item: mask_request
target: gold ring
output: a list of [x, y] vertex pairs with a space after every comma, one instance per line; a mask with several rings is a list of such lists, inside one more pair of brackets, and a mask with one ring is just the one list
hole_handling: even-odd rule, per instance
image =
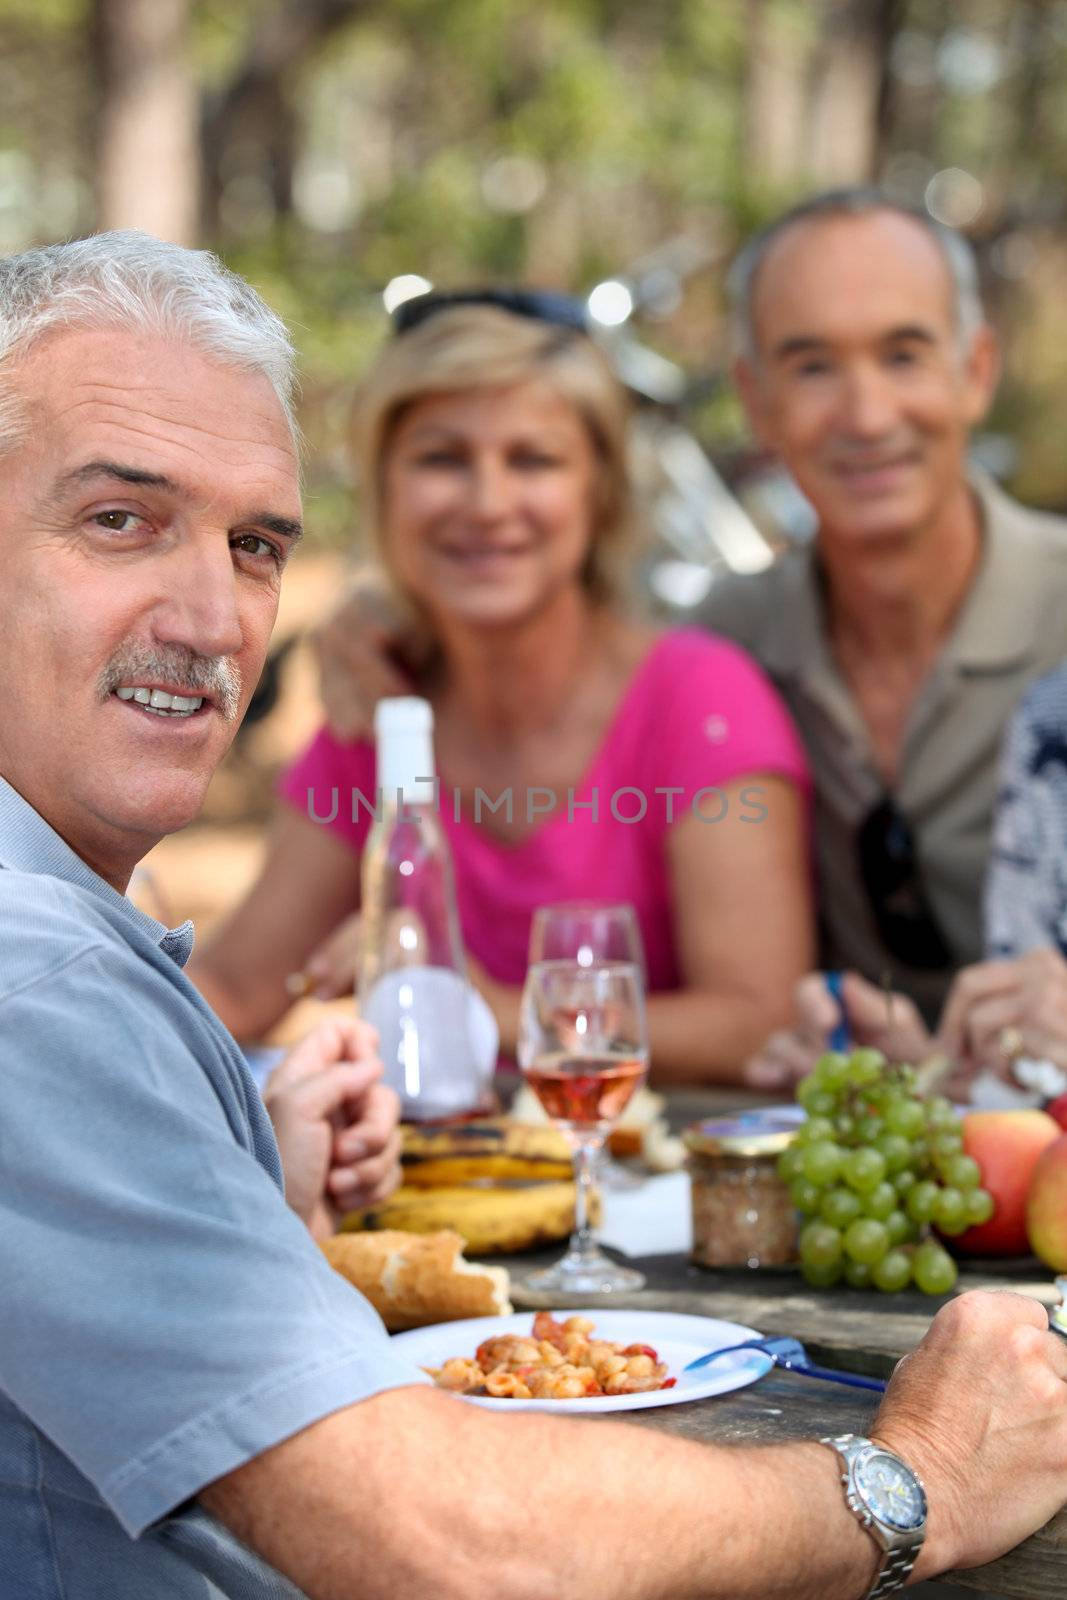
[[1013, 1026], [1005, 1026], [998, 1035], [998, 1045], [1001, 1052], [1010, 1061], [1014, 1061], [1025, 1052], [1025, 1042], [1022, 1034], [1018, 1028]]

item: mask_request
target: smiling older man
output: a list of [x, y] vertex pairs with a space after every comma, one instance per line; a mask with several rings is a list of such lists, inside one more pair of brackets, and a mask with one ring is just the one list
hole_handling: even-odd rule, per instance
[[[771, 673], [795, 716], [811, 760], [816, 792], [816, 837], [824, 963], [894, 980], [933, 1019], [958, 968], [982, 955], [981, 891], [989, 851], [1000, 746], [1007, 720], [1026, 685], [1063, 656], [1067, 591], [1067, 523], [1023, 509], [967, 465], [968, 434], [987, 410], [997, 374], [996, 343], [983, 315], [973, 254], [963, 238], [872, 190], [858, 189], [819, 196], [787, 213], [748, 244], [730, 278], [740, 355], [734, 372], [756, 433], [788, 467], [818, 514], [815, 543], [755, 577], [727, 579], [713, 591], [702, 620], [744, 643]], [[773, 1081], [773, 1059], [759, 1063]]]
[[[212, 260], [137, 236], [109, 235], [0, 262], [0, 588], [9, 632], [0, 671], [0, 1413], [0, 1579], [5, 1600], [387, 1600], [564, 1597], [823, 1600], [893, 1592], [908, 1576], [990, 1559], [1038, 1527], [1061, 1503], [1067, 1465], [1067, 1350], [1038, 1305], [1008, 1296], [968, 1296], [946, 1311], [892, 1384], [868, 1449], [849, 1439], [729, 1453], [594, 1423], [490, 1415], [418, 1382], [364, 1301], [333, 1273], [280, 1192], [278, 1150], [235, 1043], [182, 974], [191, 929], [167, 930], [132, 909], [121, 892], [140, 853], [193, 815], [262, 665], [284, 561], [300, 524], [296, 455], [287, 414], [288, 352], [281, 327], [247, 287]], [[309, 1047], [311, 1102], [296, 1119], [296, 1166], [344, 1188], [355, 1172], [355, 1151], [331, 1167], [325, 1111], [356, 1091], [367, 1043], [352, 1023]], [[851, 1460], [864, 1515], [842, 1494], [840, 1451]]]
[[172, 1553], [192, 1523], [134, 1545], [130, 1537], [196, 1492], [205, 1482], [320, 1414], [411, 1375], [362, 1342], [382, 1343], [379, 1321], [325, 1270], [307, 1230], [328, 1231], [331, 1203], [368, 1199], [396, 1182], [395, 1097], [378, 1086], [369, 1037], [355, 1022], [327, 1025], [294, 1051], [274, 1103], [291, 1207], [282, 1202], [279, 1148], [236, 1045], [183, 976], [193, 929], [166, 930], [123, 896], [133, 865], [161, 836], [196, 816], [209, 778], [230, 743], [262, 667], [287, 554], [301, 532], [297, 456], [288, 405], [292, 361], [284, 328], [244, 285], [206, 258], [136, 235], [114, 235], [0, 262], [0, 586], [6, 626], [0, 673], [0, 1091], [0, 1591], [17, 1598], [205, 1594], [204, 1579]]

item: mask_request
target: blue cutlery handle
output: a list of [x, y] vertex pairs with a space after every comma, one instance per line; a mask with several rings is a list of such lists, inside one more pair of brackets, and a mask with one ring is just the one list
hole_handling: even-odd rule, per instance
[[829, 995], [837, 1005], [839, 1020], [830, 1032], [827, 1041], [828, 1048], [833, 1051], [847, 1052], [852, 1044], [843, 1001], [843, 974], [839, 971], [828, 971], [825, 975], [825, 986]]
[[817, 1379], [834, 1382], [848, 1386], [860, 1388], [884, 1394], [886, 1388], [886, 1381], [832, 1369], [824, 1368], [814, 1364], [802, 1365], [789, 1364], [788, 1370]]

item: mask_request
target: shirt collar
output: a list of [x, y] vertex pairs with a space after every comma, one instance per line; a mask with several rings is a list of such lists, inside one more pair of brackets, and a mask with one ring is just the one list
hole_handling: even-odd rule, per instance
[[982, 550], [976, 575], [943, 650], [943, 658], [959, 666], [992, 669], [1017, 665], [1032, 656], [1038, 641], [1038, 614], [1046, 579], [1045, 563], [1035, 558], [1031, 513], [1008, 497], [988, 476], [975, 470], [968, 478], [978, 506], [982, 536]]
[[[978, 507], [982, 542], [979, 565], [961, 610], [942, 650], [942, 659], [961, 666], [991, 669], [1015, 665], [1032, 655], [1036, 641], [1036, 611], [1042, 590], [1043, 570], [1039, 564], [1021, 558], [1023, 542], [1030, 540], [1029, 513], [1009, 498], [987, 475], [975, 469], [967, 477]], [[780, 596], [783, 625], [769, 645], [767, 666], [774, 675], [826, 682], [838, 677], [827, 639], [823, 583], [815, 540], [809, 546], [783, 558]]]
[[190, 920], [172, 930], [138, 908], [92, 870], [29, 803], [4, 779], [0, 777], [0, 867], [57, 878], [86, 889], [117, 910], [180, 966], [184, 966], [192, 950], [195, 927]]

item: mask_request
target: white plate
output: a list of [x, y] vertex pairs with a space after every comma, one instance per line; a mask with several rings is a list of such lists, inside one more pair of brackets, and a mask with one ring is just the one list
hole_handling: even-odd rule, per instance
[[[671, 1389], [634, 1394], [563, 1400], [539, 1399], [521, 1400], [483, 1396], [463, 1396], [472, 1403], [493, 1409], [600, 1413], [641, 1409], [678, 1404], [724, 1393], [749, 1385], [769, 1371], [773, 1363], [763, 1351], [738, 1351], [690, 1374], [682, 1369], [697, 1356], [761, 1336], [750, 1327], [720, 1320], [677, 1313], [625, 1310], [613, 1311], [599, 1307], [588, 1309], [567, 1308], [553, 1313], [560, 1321], [575, 1315], [593, 1320], [596, 1336], [622, 1343], [645, 1343], [654, 1347], [678, 1383]], [[419, 1367], [439, 1367], [451, 1357], [473, 1357], [478, 1344], [492, 1336], [511, 1333], [528, 1335], [532, 1330], [533, 1311], [515, 1315], [454, 1321], [393, 1335], [392, 1346]]]

